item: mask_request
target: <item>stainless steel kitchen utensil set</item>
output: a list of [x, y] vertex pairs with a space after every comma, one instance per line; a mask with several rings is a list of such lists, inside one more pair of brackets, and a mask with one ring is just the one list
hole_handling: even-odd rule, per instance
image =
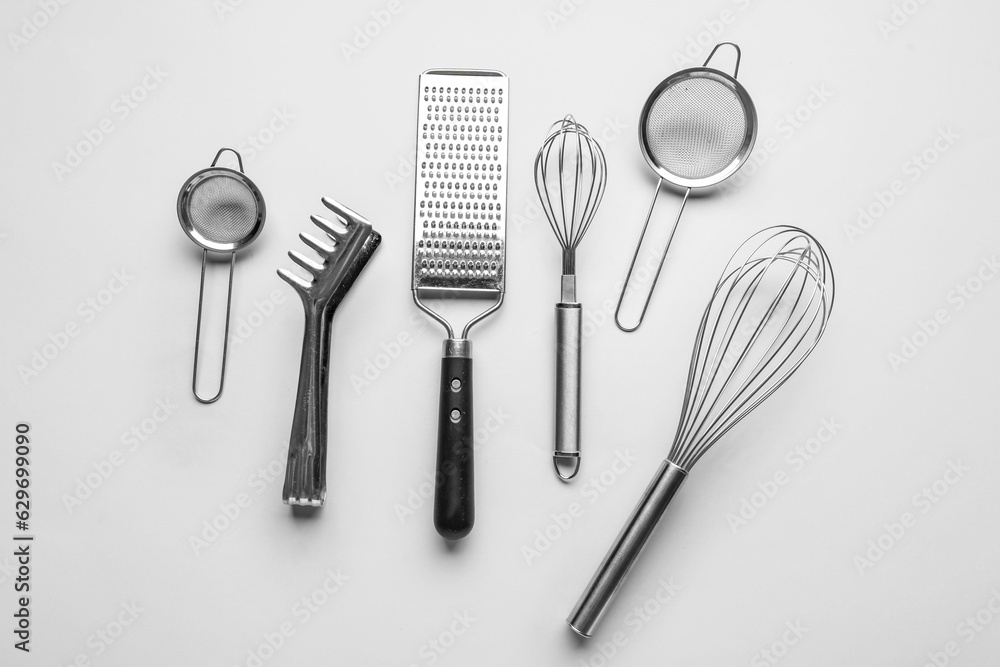
[[[177, 214], [182, 228], [191, 240], [203, 248], [192, 380], [192, 391], [197, 400], [203, 403], [213, 403], [219, 399], [223, 391], [228, 350], [229, 326], [236, 252], [250, 244], [261, 232], [265, 219], [265, 205], [260, 190], [243, 172], [242, 156], [231, 148], [223, 148], [218, 151], [210, 167], [199, 171], [190, 177], [181, 188], [177, 201]], [[206, 268], [210, 251], [220, 253], [228, 253], [230, 257], [229, 278], [223, 350], [218, 389], [214, 396], [206, 397], [198, 393], [198, 370]], [[220, 158], [227, 150], [236, 155], [239, 171], [217, 165]]]
[[335, 311], [381, 242], [381, 237], [361, 215], [329, 198], [322, 198], [322, 204], [335, 215], [334, 221], [314, 214], [311, 221], [324, 232], [322, 240], [301, 232], [299, 238], [321, 258], [316, 261], [296, 251], [289, 251], [288, 256], [297, 264], [311, 274], [311, 280], [306, 280], [286, 269], [278, 269], [278, 275], [290, 285], [300, 297], [305, 311], [305, 323], [298, 388], [293, 417], [284, 485], [282, 494], [284, 502], [289, 505], [318, 507], [324, 504], [326, 493], [328, 378], [331, 354], [330, 328]]
[[794, 374], [815, 347], [825, 331], [834, 302], [834, 275], [826, 251], [811, 235], [796, 227], [780, 226], [759, 231], [740, 246], [722, 273], [698, 328], [677, 430], [669, 453], [568, 618], [569, 627], [585, 637], [590, 637], [605, 608], [614, 596], [672, 498], [692, 468], [717, 441]]
[[[635, 332], [642, 323], [676, 229], [692, 189], [716, 185], [735, 173], [750, 155], [757, 133], [757, 115], [749, 94], [737, 80], [741, 54], [738, 46], [729, 41], [714, 47], [703, 67], [689, 68], [673, 74], [656, 86], [643, 107], [639, 121], [640, 148], [648, 164], [659, 177], [622, 289], [615, 315], [616, 326], [624, 332]], [[628, 325], [623, 323], [621, 313], [659, 192], [664, 182], [686, 190], [636, 321]], [[737, 53], [733, 76], [707, 66], [722, 45], [732, 46]]]
[[[495, 70], [431, 69], [419, 76], [411, 280], [413, 303], [446, 330], [441, 366], [433, 521], [438, 534], [451, 541], [467, 536], [475, 524], [474, 457], [472, 327], [499, 309], [505, 297], [509, 78]], [[697, 329], [680, 416], [671, 449], [566, 621], [575, 632], [589, 638], [688, 473], [713, 445], [777, 389], [800, 367], [822, 337], [834, 304], [835, 280], [827, 252], [810, 234], [796, 227], [776, 226], [756, 233], [740, 246], [721, 274]], [[615, 323], [629, 333], [641, 325], [691, 190], [717, 184], [737, 171], [750, 155], [757, 133], [757, 114], [747, 91], [736, 81], [742, 53], [734, 43], [717, 44], [703, 66], [682, 70], [663, 80], [649, 96], [640, 114], [639, 141], [643, 156], [659, 177], [615, 310]], [[289, 258], [310, 274], [309, 280], [282, 268], [277, 272], [301, 298], [306, 320], [283, 494], [285, 504], [319, 508], [326, 497], [328, 389], [332, 316], [382, 240], [363, 216], [329, 198], [321, 199], [330, 216], [310, 216], [322, 235], [298, 235], [315, 256], [290, 251]], [[534, 183], [543, 210], [561, 247], [560, 301], [556, 304], [556, 370], [553, 462], [559, 479], [569, 482], [581, 468], [581, 304], [577, 297], [576, 252], [601, 205], [607, 182], [607, 162], [599, 143], [569, 114], [551, 126], [534, 161]], [[237, 152], [238, 170], [217, 166], [224, 147], [210, 166], [186, 181], [177, 200], [177, 214], [186, 234], [203, 249], [192, 389], [198, 401], [211, 404], [223, 393], [228, 339], [224, 344], [218, 393], [207, 398], [198, 393], [197, 380], [206, 266], [209, 251], [231, 254], [226, 314], [227, 340], [236, 252], [255, 239], [263, 226], [266, 211], [260, 191], [245, 175]], [[622, 309], [644, 241], [662, 184], [685, 189], [680, 207], [634, 322], [623, 323]], [[736, 50], [732, 76], [708, 65], [723, 44]], [[469, 309], [460, 330], [452, 324], [461, 303]]]
[[[501, 307], [505, 290], [507, 160], [508, 78], [496, 70], [427, 70], [419, 78], [416, 153], [417, 157], [411, 287], [415, 304], [446, 329], [441, 369], [434, 523], [441, 536], [454, 540], [467, 536], [474, 524], [473, 410], [471, 341], [467, 338], [471, 327]], [[493, 303], [467, 322], [458, 337], [450, 322], [424, 300], [439, 299], [489, 299]]]
[[[543, 210], [562, 249], [561, 299], [556, 306], [556, 382], [554, 452], [554, 467], [560, 479], [569, 482], [580, 470], [581, 354], [582, 305], [577, 301], [576, 278], [576, 250], [590, 226], [602, 199], [606, 185], [607, 167], [603, 151], [584, 126], [569, 115], [553, 127], [536, 156], [534, 167], [535, 185]], [[569, 464], [568, 472], [560, 464]]]

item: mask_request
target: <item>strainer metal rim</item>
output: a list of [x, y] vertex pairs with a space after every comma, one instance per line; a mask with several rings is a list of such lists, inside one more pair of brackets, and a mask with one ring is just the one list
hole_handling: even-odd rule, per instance
[[[698, 188], [716, 185], [734, 174], [748, 158], [755, 143], [758, 128], [756, 109], [746, 89], [733, 77], [719, 70], [709, 67], [693, 67], [676, 72], [659, 83], [650, 94], [643, 107], [639, 118], [638, 129], [640, 149], [646, 161], [662, 180], [679, 187], [688, 188]], [[711, 79], [730, 87], [737, 96], [743, 107], [746, 117], [746, 128], [740, 149], [735, 158], [723, 169], [711, 175], [699, 178], [689, 178], [673, 173], [661, 165], [653, 155], [648, 142], [647, 123], [653, 105], [665, 89], [687, 79], [704, 78]]]
[[[266, 211], [263, 197], [259, 189], [249, 177], [241, 171], [221, 166], [213, 166], [198, 171], [185, 181], [179, 192], [177, 202], [177, 215], [182, 228], [189, 238], [204, 249], [219, 252], [234, 252], [250, 244], [261, 233], [266, 217]], [[257, 216], [249, 234], [237, 241], [223, 243], [207, 238], [197, 230], [190, 219], [188, 201], [196, 186], [206, 179], [223, 176], [235, 179], [246, 185], [254, 198], [257, 209]]]

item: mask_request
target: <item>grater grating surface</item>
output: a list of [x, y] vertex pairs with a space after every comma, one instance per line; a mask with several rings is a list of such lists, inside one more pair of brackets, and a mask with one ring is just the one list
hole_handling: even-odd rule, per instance
[[419, 85], [416, 188], [414, 214], [413, 289], [429, 294], [458, 290], [470, 296], [491, 295], [504, 291], [507, 161], [508, 78], [499, 72], [488, 70], [430, 70], [421, 75]]

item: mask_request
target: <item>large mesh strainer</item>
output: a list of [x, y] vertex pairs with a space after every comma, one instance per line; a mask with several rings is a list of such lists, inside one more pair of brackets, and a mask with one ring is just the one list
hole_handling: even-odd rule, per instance
[[[716, 45], [703, 66], [682, 70], [665, 79], [652, 91], [641, 112], [639, 124], [639, 142], [644, 157], [659, 178], [622, 290], [615, 314], [616, 325], [623, 331], [632, 332], [638, 329], [644, 317], [678, 223], [692, 189], [718, 184], [736, 172], [749, 156], [756, 138], [757, 120], [755, 108], [747, 92], [737, 80], [741, 53], [737, 44], [725, 42]], [[626, 294], [640, 286], [632, 284], [633, 273], [660, 190], [664, 182], [686, 190], [637, 319], [633, 325], [622, 324], [621, 311]], [[733, 76], [707, 66], [722, 45], [732, 46], [737, 53]]]
[[[228, 347], [228, 336], [236, 251], [251, 243], [259, 234], [265, 221], [265, 206], [260, 190], [243, 172], [242, 158], [238, 152], [229, 148], [222, 148], [217, 154], [210, 167], [197, 172], [184, 183], [178, 196], [177, 205], [178, 218], [185, 233], [203, 249], [193, 370], [192, 390], [197, 400], [203, 403], [214, 403], [222, 395]], [[223, 351], [218, 391], [211, 397], [201, 396], [198, 391], [198, 366], [206, 268], [209, 252], [230, 253], [230, 265]], [[225, 151], [235, 153], [240, 170], [216, 165]]]

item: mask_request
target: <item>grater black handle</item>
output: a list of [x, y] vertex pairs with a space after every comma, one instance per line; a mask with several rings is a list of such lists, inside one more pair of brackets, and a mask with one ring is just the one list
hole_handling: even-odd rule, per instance
[[473, 455], [474, 441], [472, 377], [473, 366], [468, 340], [447, 340], [442, 366], [439, 418], [439, 431], [435, 482], [434, 525], [440, 535], [450, 540], [461, 539], [470, 533], [474, 522], [474, 478]]

